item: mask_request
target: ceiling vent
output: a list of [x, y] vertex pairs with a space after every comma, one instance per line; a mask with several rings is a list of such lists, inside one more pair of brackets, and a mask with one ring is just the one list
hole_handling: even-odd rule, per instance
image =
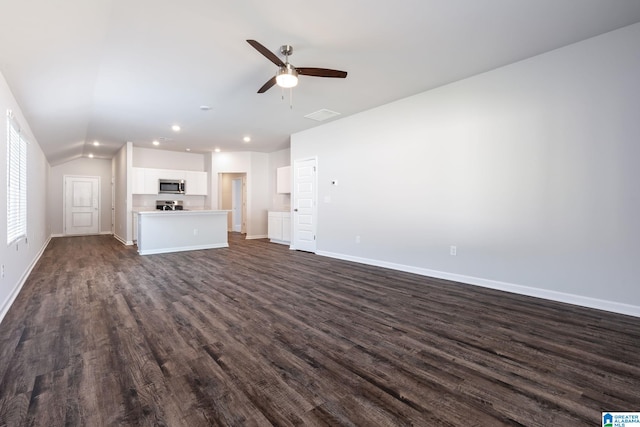
[[311, 119], [317, 121], [323, 121], [336, 116], [341, 114], [340, 113], [326, 109], [322, 109], [304, 116], [306, 118]]

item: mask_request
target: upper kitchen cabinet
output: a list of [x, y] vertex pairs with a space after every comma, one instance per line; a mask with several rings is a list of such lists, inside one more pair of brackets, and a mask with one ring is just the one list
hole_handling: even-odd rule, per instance
[[186, 191], [185, 189], [187, 195], [207, 195], [207, 172], [186, 171]]
[[277, 171], [276, 178], [276, 193], [282, 193], [286, 194], [291, 193], [291, 166], [281, 167], [277, 168], [276, 173]]
[[132, 169], [132, 194], [149, 194], [158, 195], [158, 180], [159, 176], [154, 169], [134, 167]]

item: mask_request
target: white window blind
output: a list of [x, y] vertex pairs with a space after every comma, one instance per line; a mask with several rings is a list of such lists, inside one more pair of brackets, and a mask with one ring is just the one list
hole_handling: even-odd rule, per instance
[[7, 244], [9, 245], [23, 238], [26, 238], [27, 226], [27, 142], [22, 136], [20, 128], [13, 118], [11, 112], [8, 110], [7, 119], [7, 228]]

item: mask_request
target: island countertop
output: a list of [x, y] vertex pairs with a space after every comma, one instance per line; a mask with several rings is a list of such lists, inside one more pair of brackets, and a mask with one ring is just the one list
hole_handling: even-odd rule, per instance
[[193, 210], [177, 210], [173, 211], [151, 210], [143, 210], [137, 211], [138, 223], [138, 231], [137, 242], [139, 254], [144, 255], [173, 252], [219, 248], [228, 247], [228, 210], [216, 210], [197, 209]]

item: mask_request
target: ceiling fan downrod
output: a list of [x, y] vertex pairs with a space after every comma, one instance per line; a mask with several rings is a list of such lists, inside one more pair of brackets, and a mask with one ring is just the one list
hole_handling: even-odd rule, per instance
[[293, 47], [290, 45], [282, 45], [280, 48], [280, 50], [281, 54], [285, 55], [285, 63], [288, 63], [288, 58], [293, 52]]

